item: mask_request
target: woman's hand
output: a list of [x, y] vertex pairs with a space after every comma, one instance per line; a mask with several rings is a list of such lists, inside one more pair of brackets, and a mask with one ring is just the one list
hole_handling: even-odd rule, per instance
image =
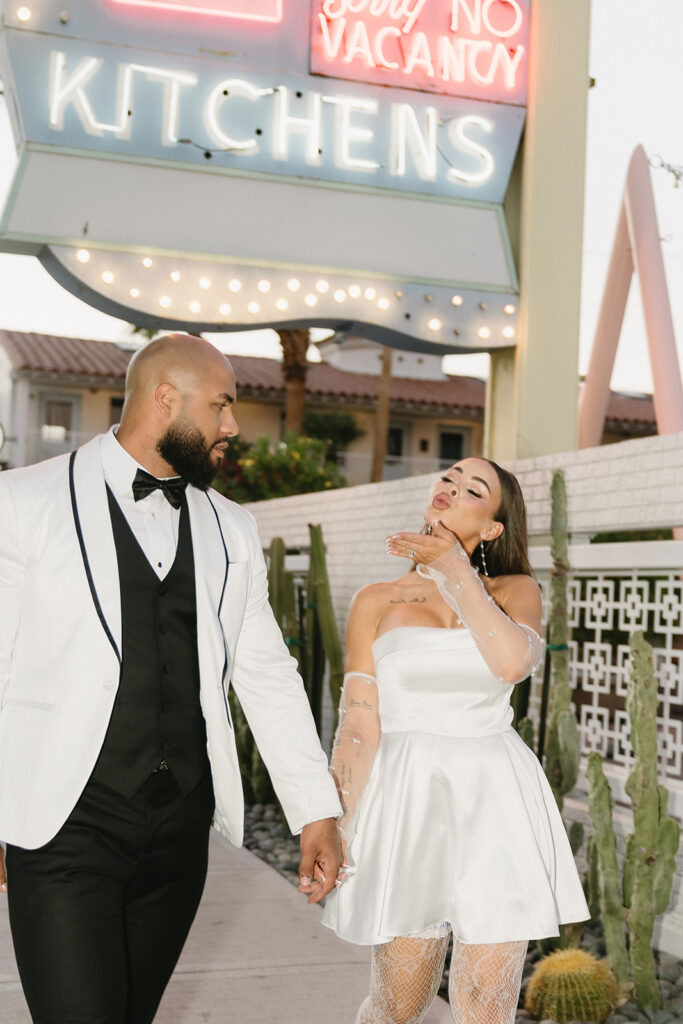
[[387, 553], [399, 557], [410, 558], [418, 563], [426, 565], [438, 561], [448, 564], [455, 563], [461, 558], [470, 566], [470, 559], [456, 534], [447, 528], [439, 521], [435, 520], [432, 524], [432, 534], [412, 533], [398, 533], [386, 538], [386, 545]]

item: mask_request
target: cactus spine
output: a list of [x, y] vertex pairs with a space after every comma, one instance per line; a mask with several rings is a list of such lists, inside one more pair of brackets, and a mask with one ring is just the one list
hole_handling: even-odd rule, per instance
[[616, 847], [612, 818], [613, 799], [598, 752], [592, 752], [588, 759], [589, 807], [595, 830], [594, 840], [598, 858], [599, 898], [608, 951], [619, 980], [626, 980], [624, 920], [628, 926], [630, 970], [636, 998], [641, 1008], [659, 1009], [660, 1001], [652, 945], [655, 917], [666, 910], [670, 899], [680, 835], [679, 823], [667, 816], [668, 792], [658, 783], [656, 714], [658, 699], [650, 646], [640, 631], [631, 636], [632, 666], [626, 705], [630, 720], [634, 762], [625, 787], [633, 807], [633, 833], [627, 837], [620, 895]]
[[553, 567], [550, 580], [551, 600], [548, 652], [546, 656], [552, 659], [552, 692], [550, 704], [550, 717], [546, 747], [545, 771], [559, 807], [562, 809], [564, 795], [571, 791], [576, 783], [579, 769], [579, 742], [578, 723], [571, 709], [572, 691], [569, 678], [569, 665], [567, 607], [568, 535], [566, 490], [563, 472], [559, 470], [553, 473], [551, 489], [552, 510], [551, 523]]
[[525, 1009], [539, 1018], [551, 1019], [561, 1024], [572, 1021], [604, 1021], [618, 1003], [620, 995], [618, 983], [608, 965], [582, 950], [572, 949], [551, 953], [538, 963], [528, 984], [525, 999]]

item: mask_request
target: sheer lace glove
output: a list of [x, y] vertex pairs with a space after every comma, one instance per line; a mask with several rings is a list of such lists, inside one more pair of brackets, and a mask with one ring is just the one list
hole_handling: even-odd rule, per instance
[[[400, 554], [404, 557], [414, 551], [422, 574], [431, 577], [444, 600], [455, 612], [460, 622], [469, 629], [477, 646], [491, 670], [497, 675], [501, 682], [516, 683], [526, 678], [537, 668], [543, 658], [544, 646], [542, 637], [529, 626], [515, 622], [497, 605], [484, 586], [477, 570], [472, 566], [469, 556], [456, 536], [439, 523], [434, 523], [431, 537], [420, 535], [412, 544], [411, 552], [393, 550], [390, 541], [387, 546], [390, 553]], [[409, 537], [414, 535], [397, 535], [392, 541]], [[438, 545], [433, 544], [435, 540], [443, 542]]]
[[344, 815], [338, 821], [343, 853], [346, 861], [346, 848], [355, 834], [360, 801], [369, 778], [380, 737], [377, 684], [374, 676], [365, 673], [352, 671], [345, 674], [339, 710], [339, 719], [330, 760], [330, 769], [335, 780]]

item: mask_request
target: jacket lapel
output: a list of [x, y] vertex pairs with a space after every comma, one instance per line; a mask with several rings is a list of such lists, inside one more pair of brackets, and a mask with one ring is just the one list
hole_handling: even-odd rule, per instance
[[200, 678], [207, 683], [212, 679], [223, 680], [227, 667], [227, 652], [220, 619], [220, 613], [225, 597], [229, 572], [229, 559], [226, 540], [221, 529], [220, 520], [208, 493], [188, 485], [186, 493], [192, 534], [197, 602], [197, 619]]
[[74, 453], [70, 467], [71, 500], [75, 526], [79, 537], [84, 568], [87, 575], [92, 597], [106, 633], [120, 661], [121, 657], [121, 602], [118, 563], [106, 491], [106, 487], [100, 451], [100, 437], [98, 436]]

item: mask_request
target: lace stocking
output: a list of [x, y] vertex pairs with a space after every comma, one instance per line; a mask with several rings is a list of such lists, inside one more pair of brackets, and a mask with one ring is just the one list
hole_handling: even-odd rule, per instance
[[[356, 1024], [419, 1024], [425, 1016], [439, 989], [450, 936], [446, 933], [435, 938], [412, 936], [399, 937], [385, 944], [374, 946], [372, 952], [370, 993], [361, 1006], [356, 1017]], [[527, 946], [527, 941], [481, 945], [468, 945], [454, 940], [449, 979], [449, 998], [455, 1024], [514, 1024]], [[434, 929], [424, 934], [435, 935]]]
[[455, 940], [451, 960], [449, 982], [449, 1001], [456, 1024], [514, 1024], [528, 942], [513, 942], [484, 945], [466, 945]]
[[373, 946], [371, 965], [371, 978], [370, 993], [359, 1009], [355, 1024], [420, 1024], [439, 990], [448, 945], [449, 937], [447, 932], [444, 937], [433, 939], [409, 937], [398, 937], [387, 943]]

